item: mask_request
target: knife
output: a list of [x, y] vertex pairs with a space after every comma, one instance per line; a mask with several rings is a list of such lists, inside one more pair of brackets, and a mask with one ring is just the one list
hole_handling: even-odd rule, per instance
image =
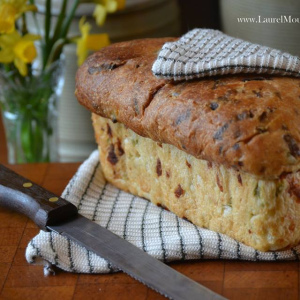
[[190, 300], [197, 299], [213, 299], [217, 300], [225, 298], [204, 287], [144, 252], [132, 244], [121, 238], [105, 228], [78, 214], [77, 209], [73, 204], [60, 197], [57, 196], [43, 188], [0, 164], [0, 205], [24, 214], [35, 222], [41, 229], [58, 233], [74, 241], [87, 249], [108, 260], [110, 263], [142, 283], [168, 298], [177, 300], [182, 299]]

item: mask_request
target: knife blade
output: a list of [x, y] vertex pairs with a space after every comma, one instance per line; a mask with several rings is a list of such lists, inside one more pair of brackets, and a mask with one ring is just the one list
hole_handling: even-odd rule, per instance
[[73, 204], [43, 188], [0, 164], [0, 205], [24, 214], [34, 221], [41, 229], [56, 232], [74, 241], [87, 249], [108, 260], [110, 263], [137, 280], [168, 298], [173, 299], [185, 299], [189, 300], [198, 299], [213, 299], [217, 300], [225, 298], [206, 288], [144, 252], [132, 244], [121, 238], [105, 228], [78, 214], [77, 209]]

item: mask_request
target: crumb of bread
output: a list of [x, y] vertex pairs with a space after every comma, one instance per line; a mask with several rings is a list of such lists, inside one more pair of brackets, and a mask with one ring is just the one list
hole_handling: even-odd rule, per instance
[[120, 123], [114, 123], [110, 120], [93, 114], [93, 122], [100, 153], [100, 159], [104, 174], [107, 180], [118, 187], [133, 194], [143, 197], [170, 210], [180, 217], [185, 218], [197, 225], [225, 234], [261, 251], [276, 250], [295, 245], [300, 241], [300, 172], [286, 174], [275, 180], [264, 180], [253, 175], [207, 161], [196, 158], [178, 149], [172, 145], [156, 142], [148, 138], [141, 137]]

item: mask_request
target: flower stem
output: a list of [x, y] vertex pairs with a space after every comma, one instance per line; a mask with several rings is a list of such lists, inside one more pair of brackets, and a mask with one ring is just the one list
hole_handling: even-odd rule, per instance
[[75, 14], [77, 8], [79, 4], [79, 0], [74, 0], [72, 8], [69, 14], [64, 21], [62, 28], [61, 35], [59, 35], [63, 38], [66, 38], [71, 22]]
[[49, 42], [49, 38], [51, 26], [51, 14], [52, 16], [51, 9], [52, 4], [51, 6], [52, 1], [50, 0], [46, 0], [46, 4], [45, 21], [45, 44], [47, 45]]
[[[37, 29], [38, 35], [42, 36], [40, 35], [42, 35], [41, 30], [39, 24], [37, 20], [36, 13], [35, 11], [31, 11], [31, 15], [32, 14], [35, 25], [35, 26]], [[35, 5], [35, 0], [29, 0], [29, 2], [31, 5]]]
[[26, 15], [24, 14], [22, 14], [22, 29], [21, 31], [23, 36], [27, 34], [28, 32], [26, 22]]

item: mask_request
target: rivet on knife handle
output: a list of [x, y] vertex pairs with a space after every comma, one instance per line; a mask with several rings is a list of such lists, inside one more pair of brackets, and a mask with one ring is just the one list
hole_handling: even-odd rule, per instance
[[42, 229], [46, 230], [48, 225], [53, 225], [71, 218], [77, 215], [77, 210], [75, 206], [67, 201], [45, 190], [38, 185], [30, 182], [26, 179], [0, 164], [0, 205], [14, 210], [27, 216], [31, 219]]

